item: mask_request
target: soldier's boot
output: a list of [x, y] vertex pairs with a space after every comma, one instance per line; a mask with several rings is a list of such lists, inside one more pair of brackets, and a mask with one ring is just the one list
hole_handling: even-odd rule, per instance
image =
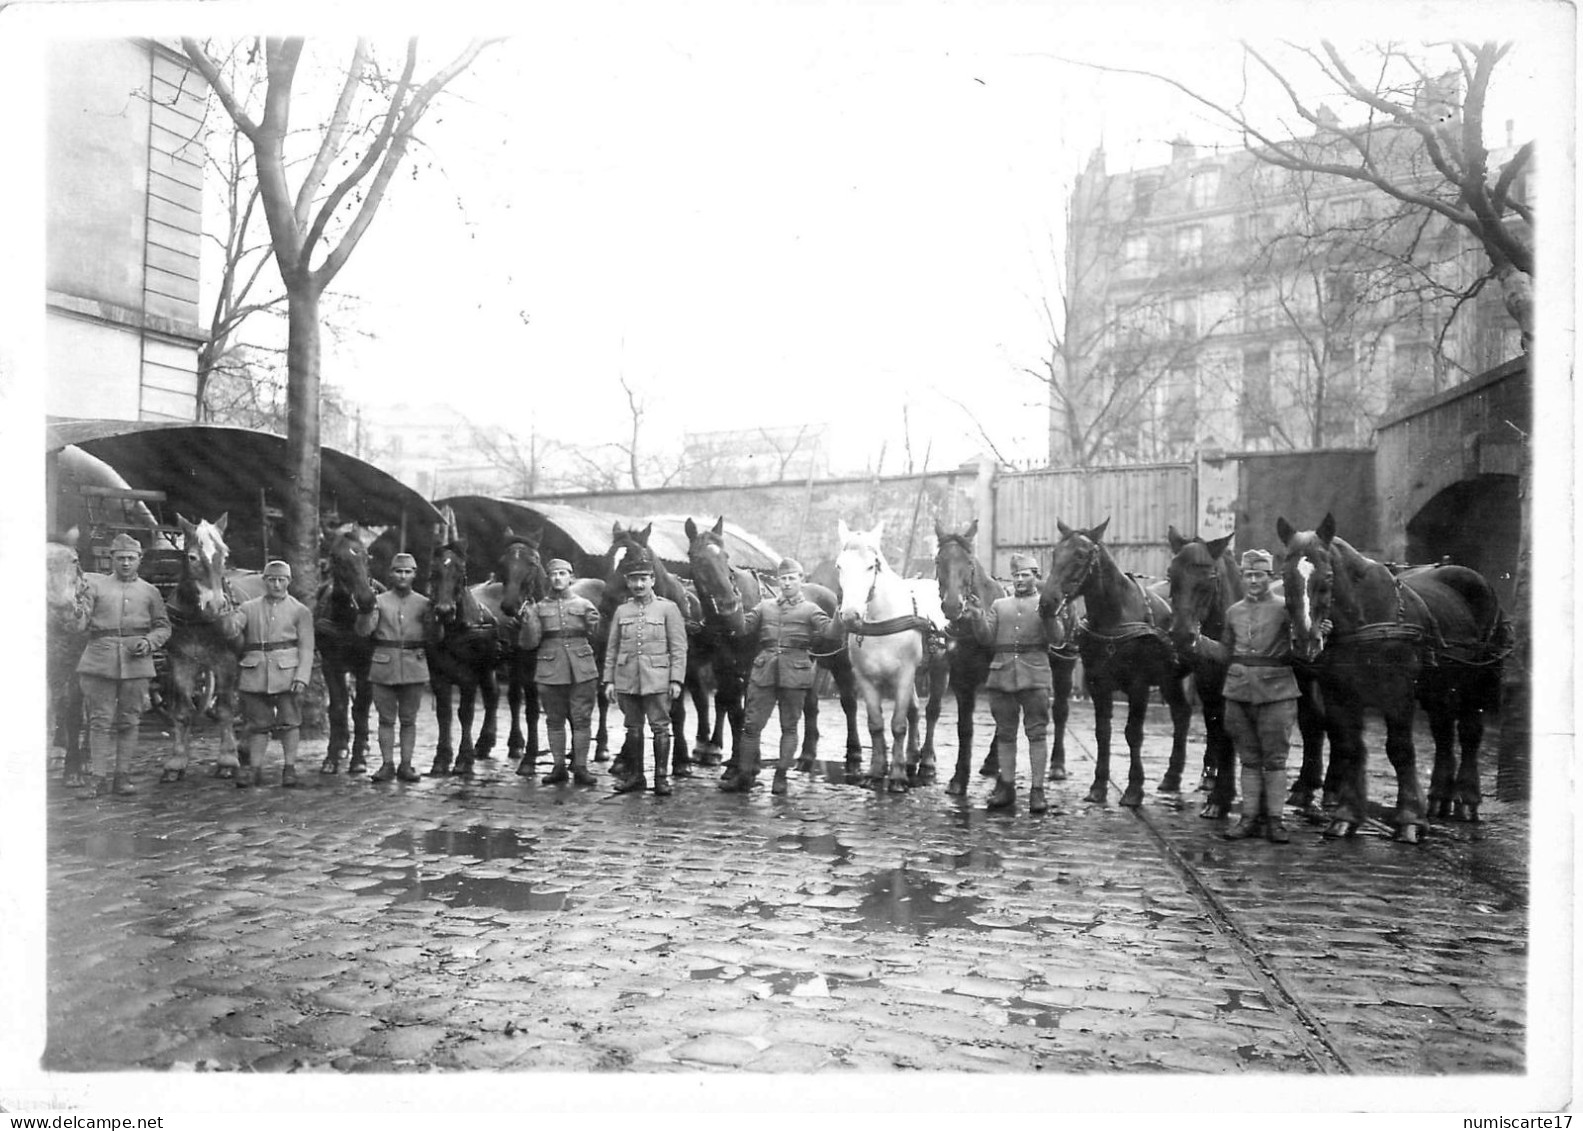
[[630, 732], [612, 768], [611, 775], [614, 782], [613, 791], [617, 793], [627, 793], [647, 790], [648, 782], [644, 770], [644, 760], [641, 733], [635, 735]]
[[[988, 809], [996, 809], [1009, 807], [1015, 804], [1016, 794], [1015, 786], [1016, 764], [1016, 750], [1014, 744], [1000, 744], [1005, 748], [997, 750], [997, 778], [996, 783], [986, 804]], [[1040, 778], [1035, 778], [1034, 782], [1039, 782]]]
[[1041, 738], [1030, 741], [1030, 774], [1029, 813], [1034, 814], [1042, 814], [1050, 811], [1050, 806], [1046, 799], [1043, 784], [1046, 780], [1048, 754], [1047, 741]]
[[281, 785], [286, 788], [294, 788], [300, 785], [297, 775], [296, 764], [300, 741], [300, 730], [295, 726], [283, 731], [281, 737], [283, 753], [283, 763]]
[[1242, 794], [1242, 813], [1237, 825], [1227, 830], [1223, 835], [1225, 839], [1233, 840], [1245, 839], [1259, 834], [1263, 825], [1262, 817], [1264, 776], [1259, 767], [1242, 765], [1240, 779]]
[[382, 763], [369, 780], [373, 783], [389, 782], [395, 778], [395, 725], [381, 720], [376, 729], [376, 740]]
[[596, 784], [597, 779], [588, 769], [587, 765], [591, 734], [589, 728], [586, 724], [580, 727], [574, 725], [571, 734], [571, 766], [573, 783], [578, 786], [591, 786]]
[[653, 742], [655, 766], [655, 776], [654, 793], [659, 796], [669, 796], [673, 792], [668, 773], [672, 750], [672, 737], [667, 734], [655, 736]]
[[1263, 775], [1264, 801], [1266, 812], [1265, 834], [1269, 842], [1280, 844], [1290, 843], [1290, 835], [1285, 826], [1282, 813], [1283, 803], [1287, 795], [1287, 771], [1283, 768], [1276, 770], [1266, 770]]
[[788, 776], [796, 759], [798, 744], [796, 732], [788, 728], [782, 731], [779, 742], [779, 757], [772, 783], [771, 794], [784, 797], [788, 791]]
[[[566, 764], [566, 734], [564, 729], [557, 727], [551, 729], [548, 734], [548, 742], [552, 756], [553, 766], [551, 772], [540, 779], [542, 784], [547, 786], [565, 784], [569, 779]], [[532, 764], [529, 756], [525, 753], [517, 773], [532, 773]], [[524, 772], [523, 766], [529, 767]]]
[[406, 782], [416, 782], [421, 778], [413, 764], [418, 736], [416, 722], [405, 724], [401, 727], [399, 739], [400, 763], [395, 774], [399, 780]]
[[756, 733], [743, 733], [736, 759], [737, 763], [734, 771], [729, 769], [718, 783], [718, 789], [727, 792], [747, 792], [757, 785], [758, 766], [760, 753], [760, 736]]
[[254, 774], [253, 761], [251, 755], [254, 743], [262, 746], [267, 743], [267, 735], [255, 735], [252, 731], [245, 732], [237, 745], [238, 766], [235, 771], [234, 780], [236, 788], [250, 788], [254, 783]]

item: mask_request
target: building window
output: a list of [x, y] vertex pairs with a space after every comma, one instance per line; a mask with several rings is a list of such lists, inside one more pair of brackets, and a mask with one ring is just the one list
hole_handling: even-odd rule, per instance
[[1203, 169], [1193, 173], [1189, 183], [1189, 203], [1191, 208], [1200, 209], [1212, 207], [1219, 192], [1220, 173], [1219, 169]]
[[1246, 294], [1244, 313], [1244, 327], [1250, 331], [1266, 329], [1275, 324], [1278, 303], [1276, 290], [1273, 284], [1264, 283], [1251, 287]]
[[1161, 379], [1156, 398], [1159, 411], [1160, 433], [1171, 444], [1192, 443], [1196, 437], [1197, 413], [1196, 373], [1191, 366], [1179, 366], [1170, 368]]
[[1356, 225], [1365, 215], [1365, 203], [1360, 197], [1345, 197], [1331, 200], [1326, 204], [1327, 217], [1331, 227], [1348, 227]]
[[1123, 259], [1125, 267], [1143, 267], [1147, 265], [1149, 258], [1149, 250], [1148, 239], [1147, 235], [1133, 235], [1126, 238], [1123, 244]]
[[1144, 218], [1151, 216], [1155, 196], [1159, 187], [1160, 181], [1158, 177], [1139, 176], [1133, 183], [1133, 210], [1135, 217]]
[[1245, 439], [1263, 438], [1269, 435], [1271, 408], [1270, 353], [1265, 349], [1244, 352], [1242, 386], [1239, 407], [1241, 433]]
[[1189, 340], [1199, 334], [1198, 317], [1198, 303], [1195, 297], [1190, 296], [1173, 299], [1170, 308], [1170, 337]]
[[1203, 228], [1198, 225], [1190, 225], [1177, 229], [1175, 235], [1175, 249], [1177, 266], [1198, 267], [1201, 262], [1203, 235]]

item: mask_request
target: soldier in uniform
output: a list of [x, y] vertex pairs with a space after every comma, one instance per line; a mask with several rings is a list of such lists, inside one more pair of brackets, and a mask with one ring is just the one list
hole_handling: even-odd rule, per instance
[[[417, 715], [429, 677], [426, 649], [433, 619], [429, 598], [413, 591], [417, 568], [413, 555], [402, 552], [391, 558], [390, 588], [376, 596], [373, 609], [358, 616], [355, 627], [359, 634], [373, 636], [374, 650], [370, 669], [374, 701], [378, 716], [378, 742], [383, 762], [369, 781], [382, 784], [396, 778], [405, 783], [421, 780], [412, 763], [417, 741]], [[393, 757], [397, 719], [400, 723], [400, 768]]]
[[87, 573], [76, 607], [75, 630], [88, 633], [88, 640], [76, 669], [87, 707], [90, 753], [96, 796], [112, 793], [122, 796], [136, 794], [129, 775], [137, 748], [139, 719], [147, 704], [149, 683], [155, 673], [153, 653], [170, 639], [171, 627], [163, 600], [157, 588], [137, 576], [143, 547], [124, 532], [111, 541], [112, 574]]
[[[573, 569], [564, 559], [552, 559], [546, 564], [550, 593], [524, 613], [517, 647], [525, 651], [536, 650], [535, 683], [538, 699], [545, 712], [548, 741], [553, 759], [553, 769], [540, 780], [543, 785], [560, 785], [568, 781], [566, 762], [568, 721], [570, 726], [571, 780], [580, 786], [594, 785], [596, 780], [586, 767], [598, 673], [592, 643], [599, 624], [599, 609], [591, 602], [570, 592]], [[525, 758], [517, 772], [531, 774], [532, 767]]]
[[282, 787], [299, 786], [295, 765], [299, 744], [301, 720], [300, 698], [311, 678], [315, 652], [314, 622], [311, 610], [288, 593], [292, 570], [285, 560], [269, 561], [263, 572], [264, 595], [248, 600], [227, 616], [222, 626], [227, 638], [242, 638], [238, 687], [246, 725], [245, 745], [253, 773], [242, 772], [235, 777], [238, 788], [262, 783], [262, 759], [272, 732], [279, 736], [283, 751]]
[[787, 558], [779, 563], [776, 570], [781, 595], [763, 600], [745, 615], [743, 633], [758, 638], [759, 646], [748, 681], [745, 724], [736, 771], [723, 777], [718, 788], [728, 792], [747, 792], [757, 784], [761, 734], [773, 709], [778, 708], [780, 726], [779, 757], [770, 792], [784, 796], [788, 787], [788, 775], [797, 750], [799, 720], [816, 673], [809, 650], [816, 638], [828, 634], [833, 620], [802, 592], [804, 574], [800, 562]]
[[[1220, 642], [1199, 636], [1188, 647], [1229, 665], [1224, 684], [1225, 724], [1241, 764], [1242, 813], [1238, 824], [1223, 834], [1227, 839], [1243, 839], [1263, 832], [1271, 843], [1286, 844], [1290, 839], [1281, 814], [1287, 790], [1287, 762], [1300, 692], [1292, 667], [1291, 627], [1284, 603], [1272, 597], [1273, 556], [1256, 548], [1243, 553], [1239, 566], [1246, 590], [1245, 598], [1228, 608]], [[1327, 621], [1320, 632], [1329, 631]]]
[[1029, 744], [1030, 774], [1029, 813], [1038, 814], [1049, 811], [1043, 788], [1048, 760], [1047, 736], [1053, 681], [1047, 654], [1050, 640], [1039, 612], [1037, 560], [1027, 554], [1013, 554], [1011, 560], [1013, 595], [995, 600], [985, 612], [974, 593], [967, 598], [966, 615], [977, 640], [994, 651], [986, 684], [995, 728], [999, 775], [986, 806], [993, 809], [1013, 806], [1016, 798], [1015, 781], [1017, 726], [1020, 714]]
[[653, 593], [654, 571], [652, 553], [645, 549], [629, 553], [621, 567], [630, 597], [617, 608], [610, 631], [602, 677], [608, 699], [614, 697], [622, 710], [628, 740], [635, 752], [635, 772], [616, 782], [615, 791], [624, 793], [648, 788], [642, 768], [642, 734], [645, 717], [652, 733], [655, 762], [655, 794], [665, 796], [673, 792], [668, 775], [671, 747], [669, 705], [682, 694], [686, 668], [687, 642], [683, 615], [675, 603]]

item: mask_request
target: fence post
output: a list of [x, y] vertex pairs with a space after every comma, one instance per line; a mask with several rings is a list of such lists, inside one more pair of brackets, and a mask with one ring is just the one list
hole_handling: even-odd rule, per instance
[[993, 576], [995, 572], [995, 559], [997, 540], [995, 517], [995, 481], [999, 466], [991, 456], [980, 456], [974, 487], [974, 506], [979, 528], [975, 543], [975, 554], [986, 570]]

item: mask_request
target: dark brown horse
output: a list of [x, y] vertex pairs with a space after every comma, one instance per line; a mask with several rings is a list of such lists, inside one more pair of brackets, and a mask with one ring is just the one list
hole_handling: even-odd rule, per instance
[[76, 603], [88, 585], [75, 548], [61, 538], [51, 538], [46, 545], [46, 677], [48, 704], [46, 733], [53, 738], [57, 734], [64, 749], [63, 780], [67, 785], [79, 785], [86, 770], [82, 737], [84, 727], [84, 703], [76, 668], [88, 639], [87, 633], [75, 627]]
[[527, 777], [534, 773], [539, 750], [537, 731], [540, 712], [535, 683], [536, 653], [517, 647], [521, 615], [531, 615], [532, 606], [548, 593], [548, 580], [539, 551], [543, 530], [519, 534], [508, 527], [503, 534], [505, 544], [489, 581], [473, 588], [480, 601], [495, 615], [503, 630], [500, 640], [503, 672], [506, 681], [509, 722], [508, 755], [514, 759], [521, 758], [516, 772]]
[[[951, 686], [957, 702], [958, 761], [946, 793], [956, 797], [965, 795], [971, 774], [972, 716], [979, 691], [987, 680], [994, 649], [978, 642], [963, 620], [969, 594], [976, 595], [979, 606], [986, 610], [1007, 591], [982, 565], [972, 549], [978, 526], [976, 518], [963, 532], [952, 532], [935, 522], [937, 545], [935, 572], [943, 610], [948, 620], [948, 659]], [[1077, 654], [1071, 640], [1075, 622], [1069, 602], [1063, 607], [1061, 616], [1046, 625], [1047, 635], [1054, 635], [1049, 653], [1053, 684], [1049, 731], [1050, 755], [1049, 780], [1066, 780], [1064, 739]], [[983, 769], [989, 774], [998, 774], [997, 740], [992, 734]], [[928, 710], [938, 713], [938, 705], [931, 700]]]
[[328, 532], [320, 552], [326, 568], [314, 605], [316, 646], [326, 687], [329, 728], [328, 750], [319, 772], [329, 775], [338, 772], [342, 758], [350, 753], [347, 774], [365, 773], [369, 744], [369, 717], [373, 699], [371, 678], [373, 638], [355, 632], [356, 616], [372, 609], [379, 586], [370, 579], [370, 555], [353, 527]]
[[1095, 716], [1096, 760], [1095, 779], [1085, 800], [1103, 805], [1108, 797], [1112, 699], [1118, 690], [1126, 696], [1129, 710], [1124, 732], [1130, 756], [1128, 782], [1119, 803], [1132, 808], [1142, 804], [1144, 774], [1141, 756], [1143, 726], [1152, 687], [1159, 687], [1170, 711], [1173, 727], [1172, 751], [1160, 792], [1178, 792], [1184, 761], [1190, 713], [1183, 686], [1186, 671], [1177, 660], [1167, 632], [1171, 610], [1165, 598], [1119, 568], [1101, 542], [1108, 520], [1089, 530], [1074, 530], [1057, 520], [1062, 539], [1054, 548], [1049, 575], [1041, 589], [1041, 611], [1046, 617], [1057, 616], [1077, 597], [1084, 599], [1086, 614], [1077, 632], [1078, 647]]
[[[427, 593], [433, 605], [435, 637], [427, 651], [439, 738], [430, 776], [473, 774], [475, 759], [489, 756], [496, 739], [495, 713], [498, 701], [499, 622], [467, 582], [466, 549], [459, 541], [449, 540], [432, 552]], [[476, 697], [482, 699], [483, 721], [475, 744], [472, 732]], [[452, 689], [456, 692], [455, 718], [460, 727], [459, 743], [453, 751]]]
[[[1284, 597], [1299, 652], [1319, 682], [1337, 787], [1337, 806], [1325, 836], [1351, 835], [1367, 815], [1367, 752], [1362, 739], [1364, 709], [1379, 710], [1386, 725], [1386, 754], [1397, 774], [1397, 802], [1391, 818], [1398, 840], [1414, 844], [1428, 825], [1411, 730], [1417, 704], [1426, 707], [1436, 748], [1429, 803], [1436, 815], [1478, 818], [1480, 796], [1478, 749], [1483, 733], [1482, 712], [1497, 706], [1501, 663], [1510, 650], [1510, 629], [1489, 583], [1474, 570], [1452, 565], [1409, 570], [1399, 576], [1337, 537], [1334, 518], [1327, 514], [1316, 530], [1298, 532], [1282, 517], [1276, 527], [1286, 552], [1283, 570]], [[1462, 760], [1456, 760], [1455, 740], [1460, 740]]]

